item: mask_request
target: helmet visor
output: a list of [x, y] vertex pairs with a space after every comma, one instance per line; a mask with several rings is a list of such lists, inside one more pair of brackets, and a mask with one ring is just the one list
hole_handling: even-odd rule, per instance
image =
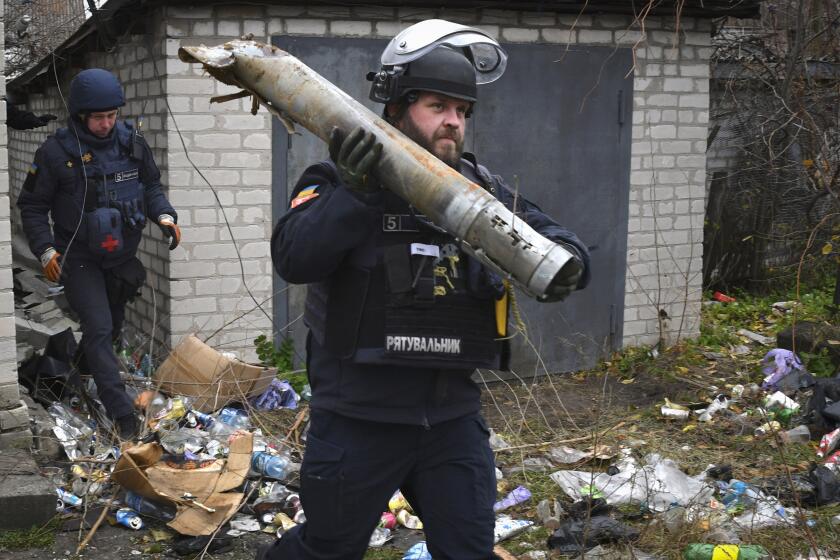
[[461, 50], [473, 64], [476, 74], [476, 84], [491, 83], [501, 76], [506, 68], [507, 56], [497, 41], [481, 30], [442, 20], [425, 20], [406, 29], [391, 40], [382, 55], [381, 62], [383, 66], [394, 66], [407, 64], [421, 57], [438, 47], [444, 45]]

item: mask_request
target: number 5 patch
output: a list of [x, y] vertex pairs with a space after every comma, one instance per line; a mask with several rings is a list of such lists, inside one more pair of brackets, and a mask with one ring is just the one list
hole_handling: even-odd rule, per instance
[[293, 209], [302, 204], [306, 202], [319, 196], [320, 195], [316, 191], [320, 185], [312, 185], [305, 188], [298, 193], [296, 197], [292, 200], [290, 204], [290, 208]]

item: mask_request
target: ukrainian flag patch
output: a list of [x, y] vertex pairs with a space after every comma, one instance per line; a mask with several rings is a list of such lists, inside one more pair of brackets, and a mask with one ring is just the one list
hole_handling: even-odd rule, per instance
[[28, 173], [32, 175], [38, 174], [37, 173], [38, 169], [38, 165], [37, 164], [33, 162], [28, 170]]
[[319, 196], [320, 195], [316, 191], [319, 187], [319, 185], [312, 185], [306, 187], [300, 191], [290, 203], [290, 208], [295, 208], [300, 205], [306, 202]]

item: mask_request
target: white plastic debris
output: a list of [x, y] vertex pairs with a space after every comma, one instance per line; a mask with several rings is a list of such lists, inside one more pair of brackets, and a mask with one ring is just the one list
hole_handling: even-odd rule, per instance
[[612, 476], [605, 473], [594, 473], [582, 471], [557, 471], [549, 477], [560, 486], [563, 491], [575, 501], [579, 500], [591, 494], [587, 487], [594, 487], [603, 494], [607, 502], [612, 505], [631, 504], [646, 504], [649, 509], [658, 512], [666, 511], [674, 504], [686, 506], [696, 502], [705, 503], [714, 496], [714, 490], [699, 477], [690, 477], [681, 471], [673, 461], [654, 454], [646, 457], [646, 464], [641, 467], [630, 467]]
[[756, 342], [765, 346], [773, 346], [776, 340], [772, 337], [765, 336], [743, 328], [737, 331], [737, 334], [746, 338], [752, 341]]
[[230, 520], [230, 526], [232, 531], [253, 532], [260, 531], [260, 523], [255, 517], [246, 515], [238, 515]]
[[715, 397], [707, 408], [701, 411], [694, 412], [699, 415], [698, 421], [702, 422], [706, 422], [710, 421], [717, 411], [729, 408], [728, 407], [730, 402], [731, 401], [722, 394]]
[[560, 447], [553, 447], [549, 449], [548, 454], [551, 460], [559, 464], [570, 464], [579, 462], [589, 457], [591, 455], [589, 454], [571, 447], [562, 446]]
[[491, 428], [490, 430], [489, 443], [491, 449], [496, 450], [509, 447], [511, 446], [502, 438]]
[[512, 537], [522, 532], [533, 525], [533, 522], [528, 520], [518, 520], [505, 516], [501, 516], [496, 519], [494, 530], [494, 544]]
[[394, 538], [390, 529], [382, 527], [378, 527], [374, 529], [369, 540], [369, 547], [377, 548], [382, 546]]
[[779, 407], [794, 411], [798, 410], [801, 406], [797, 402], [786, 395], [781, 391], [777, 391], [765, 399], [765, 406], [768, 408]]

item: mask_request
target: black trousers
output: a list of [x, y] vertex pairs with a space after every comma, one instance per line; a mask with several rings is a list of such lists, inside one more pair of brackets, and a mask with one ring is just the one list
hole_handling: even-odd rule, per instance
[[119, 362], [113, 348], [113, 338], [122, 328], [126, 298], [114, 296], [114, 286], [120, 281], [115, 275], [119, 270], [102, 268], [96, 261], [82, 258], [74, 258], [64, 262], [62, 270], [62, 279], [69, 304], [79, 317], [82, 336], [79, 351], [79, 367], [82, 373], [91, 373], [97, 386], [98, 396], [110, 417], [114, 419], [133, 413], [133, 402], [127, 394], [120, 376]]
[[494, 503], [496, 488], [493, 454], [488, 443], [489, 431], [480, 415], [471, 415], [426, 428], [419, 426], [380, 423], [353, 419], [322, 410], [313, 410], [301, 472], [301, 499], [307, 522], [291, 530], [257, 557], [268, 560], [355, 560], [363, 558], [371, 534], [394, 491], [399, 488], [423, 522], [428, 548], [435, 560], [489, 560], [497, 557], [493, 554]]

